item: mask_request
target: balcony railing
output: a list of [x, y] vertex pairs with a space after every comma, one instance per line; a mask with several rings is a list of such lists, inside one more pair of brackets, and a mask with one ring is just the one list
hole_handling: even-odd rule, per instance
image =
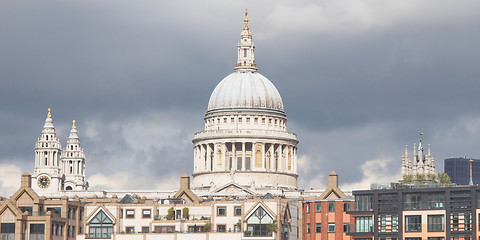
[[88, 233], [90, 234], [85, 234], [85, 239], [111, 239], [111, 235], [113, 234], [109, 233]]

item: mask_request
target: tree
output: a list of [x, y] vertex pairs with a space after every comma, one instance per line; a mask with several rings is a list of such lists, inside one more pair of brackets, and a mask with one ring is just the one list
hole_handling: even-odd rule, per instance
[[425, 182], [427, 179], [425, 175], [426, 174], [416, 174], [415, 177], [415, 181], [418, 182]]
[[439, 172], [438, 175], [438, 181], [443, 184], [451, 184], [451, 180], [447, 173], [441, 172]]
[[167, 218], [169, 220], [173, 220], [174, 218], [174, 213], [175, 211], [173, 207], [172, 207], [168, 209], [168, 213]]
[[276, 220], [275, 219], [272, 223], [268, 224], [267, 225], [267, 229], [269, 233], [275, 232], [275, 234], [278, 230], [278, 225]]
[[410, 183], [414, 181], [414, 176], [410, 174], [404, 174], [403, 177], [402, 182], [406, 183]]
[[189, 208], [185, 207], [184, 207], [182, 211], [182, 215], [184, 219], [188, 219], [189, 215]]

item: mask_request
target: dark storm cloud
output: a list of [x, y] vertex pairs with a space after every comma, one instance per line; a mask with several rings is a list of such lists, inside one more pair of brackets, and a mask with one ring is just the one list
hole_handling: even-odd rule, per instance
[[300, 169], [301, 187], [323, 186], [329, 172], [334, 169], [345, 183], [368, 182], [360, 172], [363, 166], [377, 162], [392, 162], [383, 171], [393, 176], [398, 173], [403, 147], [416, 141], [420, 131], [424, 131], [426, 143], [431, 143], [438, 170], [443, 170], [442, 158], [460, 155], [480, 156], [475, 143], [479, 142], [480, 114], [478, 106], [480, 48], [479, 15], [473, 10], [480, 7], [476, 1], [466, 1], [461, 4], [439, 3], [435, 1], [385, 1], [372, 2], [358, 1], [234, 2], [212, 1], [161, 2], [157, 1], [132, 2], [122, 1], [9, 1], [0, 4], [0, 152], [0, 163], [17, 165], [24, 171], [33, 171], [33, 145], [40, 134], [48, 107], [52, 107], [57, 132], [64, 145], [72, 119], [77, 119], [80, 137], [87, 156], [87, 174], [109, 176], [117, 172], [130, 171], [133, 177], [147, 176], [156, 181], [165, 181], [173, 176], [192, 172], [193, 164], [192, 144], [193, 132], [203, 129], [203, 116], [211, 92], [217, 83], [233, 70], [244, 8], [249, 8], [251, 28], [256, 46], [256, 60], [260, 72], [274, 83], [282, 96], [289, 119], [289, 130], [297, 133], [300, 141], [299, 154], [310, 169]]

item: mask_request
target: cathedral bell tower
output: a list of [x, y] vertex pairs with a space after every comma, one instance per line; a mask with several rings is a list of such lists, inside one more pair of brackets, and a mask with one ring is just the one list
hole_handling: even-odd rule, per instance
[[85, 169], [85, 160], [86, 160], [84, 152], [80, 145], [79, 137], [78, 137], [75, 120], [73, 120], [72, 128], [69, 136], [67, 141], [67, 145], [64, 149], [61, 156], [61, 160], [62, 170], [65, 177], [64, 182], [64, 186], [63, 190], [70, 191], [70, 190], [81, 191], [87, 190], [89, 184], [86, 182]]
[[61, 145], [56, 135], [51, 113], [51, 109], [49, 108], [46, 120], [41, 135], [35, 145], [35, 164], [34, 171], [32, 175], [32, 188], [40, 195], [47, 192], [57, 192], [62, 189], [63, 177], [59, 163], [61, 151]]

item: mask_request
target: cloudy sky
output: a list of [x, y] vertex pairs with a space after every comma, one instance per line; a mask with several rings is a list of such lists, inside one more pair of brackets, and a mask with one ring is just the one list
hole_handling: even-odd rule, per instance
[[202, 1], [122, 1], [116, 0], [48, 1], [0, 1], [0, 196], [10, 196], [19, 185], [21, 172], [32, 172], [34, 164], [34, 144], [41, 133], [48, 107], [51, 107], [58, 138], [64, 146], [73, 119], [77, 120], [77, 129], [87, 156], [87, 177], [93, 189], [175, 189], [182, 173], [191, 174], [193, 169], [192, 135], [203, 128], [203, 118], [210, 95], [217, 83], [233, 71], [245, 8], [249, 9], [250, 26], [256, 47], [256, 60], [260, 72], [274, 83], [282, 96], [288, 118], [287, 130], [297, 133], [299, 141], [299, 187], [306, 188], [325, 188], [328, 173], [333, 170], [339, 174], [341, 186], [346, 189], [368, 188], [370, 183], [398, 180], [405, 145], [411, 146], [418, 141], [418, 132], [424, 132], [424, 143], [430, 143], [438, 171], [443, 171], [443, 159], [454, 156], [480, 157], [480, 18], [478, 1], [369, 0], [229, 1], [212, 0]]

